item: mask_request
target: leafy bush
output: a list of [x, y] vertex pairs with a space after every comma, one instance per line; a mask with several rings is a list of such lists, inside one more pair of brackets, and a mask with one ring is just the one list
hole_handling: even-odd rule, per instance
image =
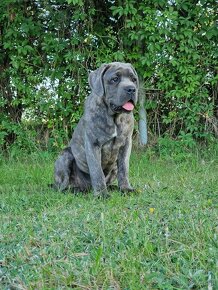
[[[89, 92], [87, 80], [88, 73], [104, 62], [119, 61], [131, 62], [137, 69], [146, 94], [145, 107], [148, 113], [148, 126], [151, 133], [158, 136], [168, 136], [185, 140], [189, 143], [199, 140], [209, 140], [214, 136], [218, 136], [217, 61], [216, 41], [217, 37], [215, 1], [147, 1], [126, 0], [124, 5], [118, 1], [57, 0], [49, 1], [24, 1], [8, 0], [0, 2], [0, 22], [1, 26], [0, 49], [0, 129], [0, 147], [7, 148], [14, 144], [22, 147], [39, 145], [48, 148], [63, 146], [70, 137], [73, 129], [81, 116], [84, 100]], [[32, 143], [28, 143], [29, 137], [25, 136], [31, 136]]]

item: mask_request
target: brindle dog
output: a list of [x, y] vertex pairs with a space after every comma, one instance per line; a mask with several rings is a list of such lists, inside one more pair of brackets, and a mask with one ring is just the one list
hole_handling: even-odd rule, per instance
[[108, 197], [108, 192], [107, 188], [117, 177], [119, 189], [123, 192], [135, 190], [130, 185], [128, 176], [129, 170], [129, 161], [132, 143], [132, 136], [134, 123], [133, 110], [137, 102], [139, 85], [137, 73], [130, 63], [113, 62], [108, 64], [104, 64], [96, 70], [90, 73], [89, 78], [89, 82], [91, 89], [91, 93], [86, 101], [84, 113], [73, 133], [72, 138], [67, 148], [61, 154], [55, 163], [55, 187], [62, 191], [69, 188], [75, 191], [87, 191], [93, 188], [95, 196], [99, 196]]

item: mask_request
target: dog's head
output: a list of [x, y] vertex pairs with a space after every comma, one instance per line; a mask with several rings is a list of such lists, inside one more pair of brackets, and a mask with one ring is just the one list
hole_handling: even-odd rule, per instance
[[137, 102], [138, 96], [138, 91], [139, 83], [137, 74], [135, 70], [130, 63], [126, 63], [114, 62], [109, 64], [104, 64], [96, 70], [90, 73], [89, 78], [89, 83], [93, 93], [99, 97], [103, 99], [106, 104], [113, 113], [131, 112], [134, 108]]

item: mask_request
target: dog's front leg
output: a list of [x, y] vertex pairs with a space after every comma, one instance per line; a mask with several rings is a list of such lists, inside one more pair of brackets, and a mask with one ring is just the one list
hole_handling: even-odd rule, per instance
[[131, 152], [132, 142], [131, 138], [128, 138], [126, 141], [125, 145], [122, 147], [120, 149], [117, 162], [118, 170], [118, 185], [121, 191], [124, 192], [129, 192], [134, 191], [134, 188], [130, 185], [129, 180], [129, 161]]
[[94, 141], [90, 137], [86, 135], [85, 138], [85, 145], [86, 157], [90, 175], [92, 186], [94, 191], [94, 195], [97, 197], [102, 197], [106, 198], [109, 197], [109, 194], [106, 187], [106, 183], [104, 173], [102, 169], [101, 162], [101, 147]]

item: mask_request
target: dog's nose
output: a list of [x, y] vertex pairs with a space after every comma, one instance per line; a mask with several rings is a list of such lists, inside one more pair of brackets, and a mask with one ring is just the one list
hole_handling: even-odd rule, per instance
[[129, 86], [124, 89], [126, 90], [128, 94], [134, 94], [136, 91], [135, 87], [131, 86]]

